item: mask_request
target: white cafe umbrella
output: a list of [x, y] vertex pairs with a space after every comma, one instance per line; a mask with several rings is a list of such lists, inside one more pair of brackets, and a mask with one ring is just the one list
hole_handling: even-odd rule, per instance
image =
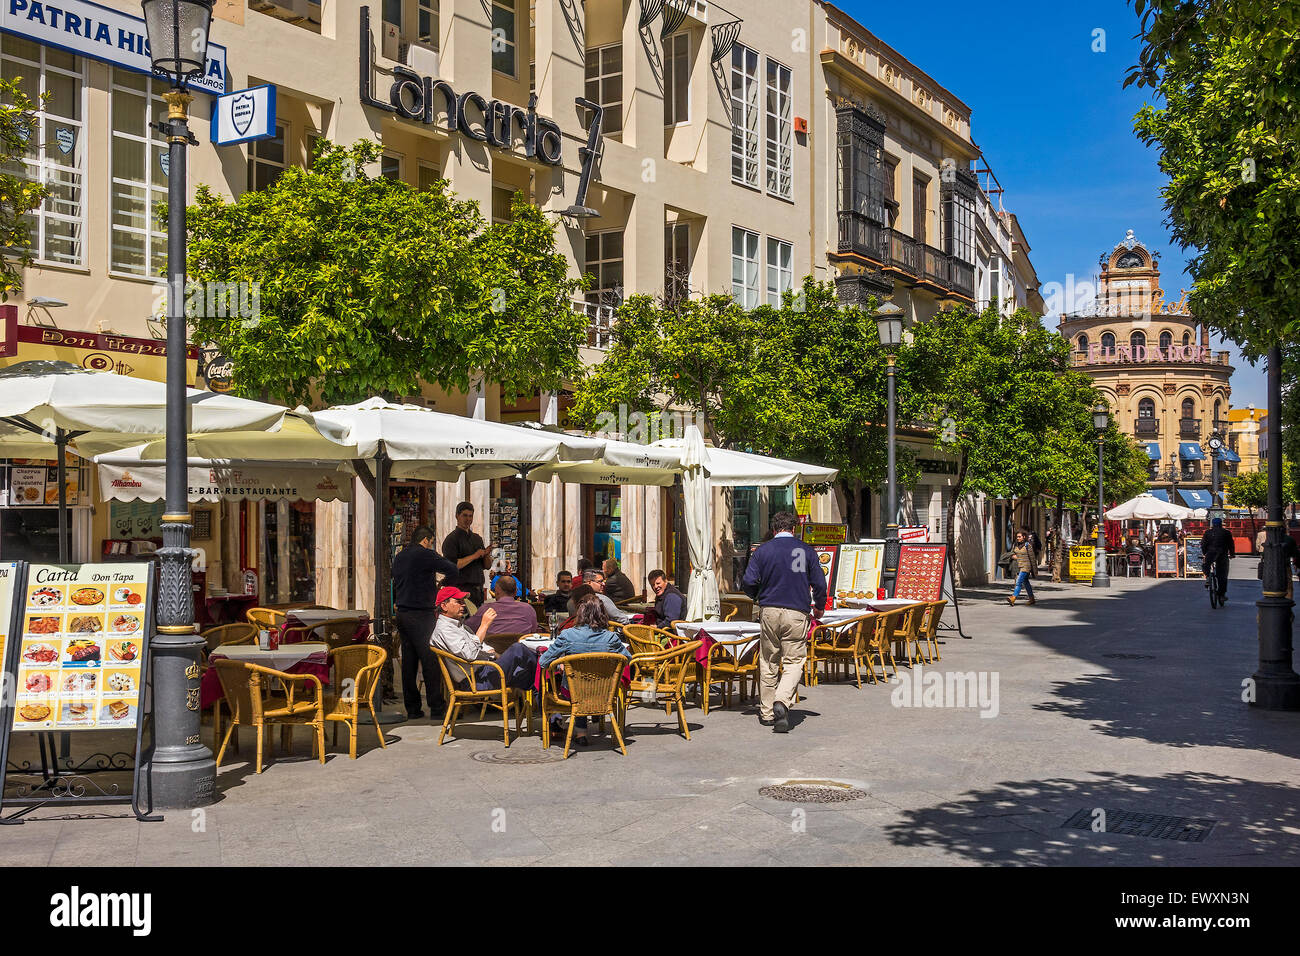
[[[834, 469], [763, 455], [707, 446], [704, 465], [713, 487], [729, 487], [755, 485], [786, 486], [796, 482], [803, 484], [827, 483], [834, 480], [839, 473]], [[661, 439], [650, 445], [649, 449], [682, 450], [687, 438]]]
[[681, 448], [664, 448], [606, 438], [603, 452], [598, 459], [587, 461], [567, 461], [539, 467], [531, 476], [540, 481], [556, 477], [567, 483], [611, 484], [624, 484], [665, 487], [673, 485], [676, 479], [684, 473]]
[[[317, 421], [312, 413], [301, 407], [286, 413], [278, 428], [273, 431], [244, 430], [191, 434], [187, 443], [187, 453], [190, 458], [218, 461], [309, 461], [332, 462], [349, 461], [357, 457], [357, 448], [345, 442], [345, 429], [332, 423]], [[145, 461], [166, 459], [165, 440], [157, 440], [138, 448], [138, 457]]]
[[[58, 465], [59, 545], [60, 562], [66, 560], [67, 501], [64, 474], [64, 450], [71, 447], [84, 456], [137, 445], [145, 441], [166, 437], [167, 383], [87, 370], [62, 361], [29, 361], [0, 370], [0, 455], [7, 457], [47, 457], [52, 449]], [[194, 433], [230, 430], [270, 431], [279, 427], [287, 410], [281, 406], [246, 400], [223, 394], [186, 389], [188, 431]]]
[[1192, 510], [1166, 501], [1148, 493], [1142, 493], [1132, 499], [1106, 511], [1104, 516], [1106, 520], [1170, 521], [1187, 519], [1193, 516]]
[[682, 463], [684, 467], [682, 487], [686, 533], [692, 568], [687, 598], [686, 618], [693, 621], [716, 620], [720, 617], [720, 596], [714, 564], [712, 541], [712, 518], [710, 481], [705, 469], [707, 452], [698, 426], [689, 425], [682, 441]]
[[320, 427], [339, 427], [344, 441], [357, 447], [358, 458], [373, 461], [382, 454], [392, 462], [391, 477], [454, 481], [463, 474], [472, 480], [510, 477], [540, 465], [597, 458], [604, 449], [604, 441], [437, 412], [420, 406], [392, 404], [378, 397], [354, 405], [333, 407], [313, 413], [313, 421]]
[[[189, 503], [243, 500], [352, 500], [352, 475], [341, 473], [338, 461], [230, 461], [188, 458], [187, 486]], [[95, 456], [101, 497], [105, 501], [156, 501], [165, 498], [165, 462], [142, 459], [143, 445], [121, 451]]]

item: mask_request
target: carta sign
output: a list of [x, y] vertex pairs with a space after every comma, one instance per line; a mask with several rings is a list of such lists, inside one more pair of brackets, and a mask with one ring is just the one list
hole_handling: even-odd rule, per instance
[[[0, 0], [0, 30], [42, 44], [147, 74], [152, 74], [152, 63], [144, 19], [84, 0], [59, 0], [52, 2], [37, 0]], [[226, 48], [209, 42], [205, 74], [190, 82], [191, 88], [214, 94], [224, 93], [226, 88]]]
[[[375, 97], [373, 87], [374, 67], [371, 50], [370, 7], [362, 6], [360, 22], [360, 97], [362, 104], [435, 126], [439, 113], [445, 113], [445, 129], [500, 149], [511, 149], [517, 129], [521, 134], [525, 156], [551, 166], [563, 165], [563, 139], [560, 128], [553, 120], [538, 115], [535, 108], [536, 96], [531, 96], [527, 110], [499, 100], [489, 100], [479, 93], [471, 91], [458, 93], [445, 81], [423, 76], [404, 66], [393, 66], [393, 81], [386, 101]], [[599, 147], [603, 106], [579, 96], [575, 103], [591, 112], [587, 144], [579, 150], [583, 166], [575, 203], [583, 205]], [[436, 108], [440, 98], [442, 110]]]

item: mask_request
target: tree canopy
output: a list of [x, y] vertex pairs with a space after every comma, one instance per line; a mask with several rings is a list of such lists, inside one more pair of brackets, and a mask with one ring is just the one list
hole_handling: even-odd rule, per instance
[[[1258, 509], [1266, 508], [1268, 503], [1267, 482], [1267, 473], [1263, 471], [1240, 472], [1235, 476], [1227, 479], [1225, 486], [1225, 499], [1232, 504], [1245, 508]], [[1300, 500], [1300, 489], [1295, 478], [1294, 462], [1287, 461], [1284, 466], [1283, 477], [1282, 499], [1284, 504]]]
[[0, 245], [8, 250], [0, 260], [0, 301], [6, 301], [21, 290], [22, 270], [33, 262], [29, 213], [40, 207], [49, 192], [49, 187], [28, 177], [23, 166], [24, 157], [34, 158], [40, 154], [44, 132], [35, 119], [38, 76], [28, 77], [0, 78]]
[[194, 341], [215, 343], [233, 362], [235, 390], [243, 394], [265, 394], [289, 403], [355, 401], [375, 394], [393, 397], [417, 394], [422, 382], [465, 391], [479, 378], [501, 385], [506, 401], [538, 389], [555, 388], [580, 370], [579, 348], [587, 321], [573, 310], [570, 299], [581, 283], [568, 278], [566, 260], [555, 248], [554, 229], [538, 209], [515, 197], [512, 222], [486, 225], [475, 203], [457, 199], [442, 181], [423, 191], [366, 171], [380, 156], [379, 144], [362, 140], [346, 148], [322, 142], [310, 168], [289, 167], [272, 185], [229, 202], [202, 186], [188, 211], [190, 276], [201, 290], [232, 283], [256, 312], [229, 315], [205, 306], [192, 319]]

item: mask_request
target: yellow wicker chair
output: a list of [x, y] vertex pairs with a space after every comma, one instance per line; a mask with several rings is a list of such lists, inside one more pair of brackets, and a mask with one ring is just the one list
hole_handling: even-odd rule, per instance
[[724, 621], [729, 621], [735, 619], [739, 612], [739, 605], [735, 603], [723, 601], [720, 603], [721, 619]]
[[[867, 651], [867, 642], [863, 635], [863, 628], [871, 628], [870, 615], [866, 615], [835, 626], [822, 624], [815, 627], [809, 641], [809, 650], [806, 662], [806, 682], [809, 686], [818, 684], [817, 666], [819, 662], [825, 664], [829, 676], [833, 676], [837, 668], [842, 666], [846, 679], [849, 663], [854, 664], [857, 686], [861, 688], [861, 663]], [[870, 676], [875, 681], [874, 671], [868, 659], [867, 665]]]
[[919, 640], [928, 644], [930, 653], [926, 663], [941, 660], [937, 642], [937, 630], [945, 607], [948, 602], [944, 600], [927, 602], [923, 620], [918, 633]]
[[[318, 756], [321, 763], [325, 763], [324, 742], [324, 701], [321, 683], [315, 675], [295, 675], [240, 661], [220, 659], [212, 663], [217, 669], [226, 703], [231, 712], [231, 724], [217, 754], [216, 765], [218, 770], [231, 734], [236, 734], [239, 726], [253, 726], [257, 732], [256, 773], [262, 773], [265, 726], [280, 725], [283, 747], [292, 748], [292, 727], [309, 726], [313, 733], [313, 756]], [[268, 701], [265, 694], [269, 686], [279, 683], [285, 698]], [[300, 685], [305, 685], [306, 700], [297, 696]]]
[[378, 723], [373, 704], [373, 698], [387, 653], [383, 648], [372, 644], [355, 644], [329, 650], [333, 691], [325, 696], [325, 720], [333, 723], [332, 745], [337, 746], [339, 723], [346, 725], [349, 733], [349, 757], [356, 759], [358, 728], [362, 709], [368, 710], [377, 731], [381, 748], [386, 749], [386, 743], [382, 729]]
[[867, 640], [867, 660], [870, 665], [870, 654], [874, 653], [879, 660], [881, 676], [887, 680], [891, 678], [886, 666], [886, 658], [897, 676], [897, 664], [894, 658], [892, 644], [894, 631], [906, 609], [895, 610], [876, 614], [872, 620], [870, 634]]
[[282, 610], [264, 607], [255, 607], [247, 609], [246, 620], [259, 629], [269, 629], [281, 627], [286, 619], [286, 613]]
[[672, 641], [676, 639], [674, 635], [666, 631], [650, 625], [642, 624], [630, 624], [623, 627], [622, 634], [629, 644], [633, 654], [652, 654], [662, 650]]
[[312, 641], [325, 643], [331, 650], [351, 645], [358, 626], [360, 622], [354, 618], [335, 618], [311, 624], [303, 624], [286, 627], [280, 643], [288, 643]]
[[[626, 750], [621, 730], [618, 695], [622, 673], [628, 662], [628, 658], [616, 653], [586, 653], [565, 656], [552, 661], [543, 674], [542, 711], [543, 748], [550, 747], [550, 716], [568, 714], [570, 718], [566, 735], [564, 757], [569, 754], [576, 717], [601, 718], [612, 714], [612, 726], [621, 751], [626, 757]], [[559, 695], [556, 668], [564, 666], [566, 684], [569, 696], [567, 700]]]
[[250, 644], [257, 640], [258, 628], [248, 623], [234, 623], [209, 628], [201, 632], [200, 636], [205, 640], [204, 659], [223, 644], [238, 645]]
[[[750, 681], [751, 693], [757, 693], [758, 644], [752, 637], [728, 641], [716, 641], [710, 648], [704, 667], [703, 683], [706, 691], [716, 684], [722, 684], [723, 708], [730, 706], [732, 701], [732, 683], [737, 684], [742, 702], [747, 699], [745, 681]], [[702, 708], [705, 715], [709, 713], [709, 693], [703, 695]], [[741, 650], [748, 645], [753, 645], [748, 652]]]
[[630, 661], [631, 675], [630, 686], [624, 691], [623, 729], [626, 730], [628, 708], [633, 704], [663, 705], [668, 716], [676, 709], [680, 729], [687, 741], [691, 740], [683, 709], [683, 689], [687, 672], [686, 664], [693, 661], [696, 652], [704, 643], [697, 640], [649, 654], [634, 654]]
[[[899, 609], [899, 621], [893, 632], [894, 652], [905, 657], [909, 666], [914, 665], [918, 659], [922, 659], [919, 644], [919, 634], [926, 608], [926, 602], [918, 602]], [[914, 649], [917, 653], [913, 654]]]
[[[493, 660], [466, 661], [438, 647], [432, 647], [438, 659], [448, 705], [439, 740], [440, 747], [449, 731], [455, 736], [455, 728], [460, 708], [467, 705], [481, 704], [480, 717], [488, 707], [499, 709], [502, 714], [505, 747], [510, 747], [509, 724], [511, 709], [515, 712], [516, 736], [521, 734], [523, 707], [520, 692], [507, 687], [503, 669]], [[475, 670], [484, 667], [495, 669], [499, 678], [499, 687], [495, 689], [476, 690]], [[457, 679], [466, 682], [458, 686]]]

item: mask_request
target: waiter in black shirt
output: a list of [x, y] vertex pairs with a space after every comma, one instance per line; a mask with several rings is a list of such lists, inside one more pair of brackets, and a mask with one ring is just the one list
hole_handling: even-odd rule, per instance
[[474, 515], [474, 505], [467, 501], [461, 501], [456, 507], [456, 518], [457, 526], [445, 539], [442, 546], [443, 556], [458, 567], [457, 576], [448, 581], [468, 593], [476, 607], [484, 603], [484, 575], [487, 568], [486, 558], [490, 555], [490, 549], [486, 547], [482, 538], [470, 530]]
[[394, 557], [391, 572], [395, 591], [396, 617], [401, 639], [402, 655], [402, 686], [407, 719], [419, 719], [424, 716], [417, 686], [417, 666], [422, 668], [430, 715], [436, 719], [444, 715], [445, 707], [442, 698], [442, 686], [436, 657], [430, 646], [430, 639], [436, 623], [437, 611], [434, 598], [438, 588], [435, 575], [441, 573], [451, 580], [459, 573], [455, 564], [433, 551], [434, 530], [426, 525], [420, 525], [414, 530], [410, 543]]

